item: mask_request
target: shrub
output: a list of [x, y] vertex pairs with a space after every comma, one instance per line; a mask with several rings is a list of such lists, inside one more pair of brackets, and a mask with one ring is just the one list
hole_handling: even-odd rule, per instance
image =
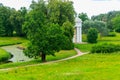
[[63, 45], [62, 46], [62, 50], [70, 50], [74, 48], [74, 44], [67, 38], [66, 37], [66, 42], [62, 42], [65, 44]]
[[119, 33], [120, 33], [120, 27], [118, 27], [114, 30]]
[[97, 29], [93, 28], [90, 28], [87, 35], [87, 41], [90, 43], [96, 43], [97, 41], [98, 36], [98, 32]]
[[115, 32], [111, 32], [107, 35], [110, 37], [115, 37], [116, 35], [116, 33]]
[[118, 45], [103, 43], [105, 44], [98, 44], [92, 47], [91, 52], [92, 53], [110, 53], [120, 51], [120, 45]]

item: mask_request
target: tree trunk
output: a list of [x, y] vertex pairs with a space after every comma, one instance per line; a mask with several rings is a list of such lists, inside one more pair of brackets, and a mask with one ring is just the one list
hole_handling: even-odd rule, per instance
[[41, 56], [42, 62], [46, 62], [46, 54], [41, 53], [43, 54]]

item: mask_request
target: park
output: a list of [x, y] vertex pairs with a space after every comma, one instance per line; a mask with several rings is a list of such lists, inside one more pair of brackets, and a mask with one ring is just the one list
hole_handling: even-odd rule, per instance
[[22, 7], [18, 10], [8, 7], [1, 3], [0, 6], [0, 80], [120, 80], [120, 37], [120, 11], [110, 11], [104, 14], [104, 13], [98, 15], [94, 15], [89, 18], [87, 13], [81, 12], [77, 14], [74, 8], [72, 0], [50, 0], [46, 1], [42, 0], [35, 1], [33, 0], [28, 10], [26, 7]]

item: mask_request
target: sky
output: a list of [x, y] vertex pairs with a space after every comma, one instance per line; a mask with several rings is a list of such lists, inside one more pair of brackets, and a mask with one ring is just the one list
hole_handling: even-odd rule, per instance
[[[86, 14], [90, 17], [93, 15], [97, 15], [102, 13], [106, 13], [110, 11], [116, 10], [120, 10], [120, 6], [119, 8], [120, 4], [120, 0], [72, 0], [74, 3], [74, 7], [76, 12], [79, 13], [83, 13], [81, 12], [88, 13]], [[21, 8], [19, 7], [24, 7], [22, 6], [29, 8], [29, 4], [30, 5], [32, 0], [0, 0], [0, 3], [4, 4], [3, 5], [11, 7], [17, 9], [17, 10]]]

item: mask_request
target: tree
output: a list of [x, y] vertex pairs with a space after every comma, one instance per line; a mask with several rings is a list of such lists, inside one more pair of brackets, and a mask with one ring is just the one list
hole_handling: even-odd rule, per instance
[[89, 20], [89, 19], [86, 13], [79, 13], [78, 17], [84, 22], [84, 21]]
[[66, 37], [68, 37], [69, 38], [67, 42], [69, 42], [64, 44], [66, 45], [63, 45], [63, 49], [72, 49], [74, 46], [72, 41], [74, 32], [73, 29], [73, 27], [75, 23], [74, 19], [75, 21], [75, 13], [74, 9], [73, 4], [71, 1], [67, 0], [49, 0], [48, 7], [48, 12], [47, 10], [48, 16], [48, 20], [49, 18], [50, 22], [57, 24], [59, 24], [61, 28], [62, 26], [64, 30], [65, 29], [64, 31], [67, 31], [67, 35], [66, 32], [64, 33]]
[[105, 22], [101, 21], [96, 21], [88, 20], [90, 21], [86, 21], [83, 23], [83, 27], [82, 30], [83, 28], [83, 33], [88, 33], [88, 30], [91, 28], [96, 28], [97, 29], [99, 33], [101, 33], [102, 36], [106, 36], [108, 34], [108, 30]]
[[90, 43], [96, 43], [97, 41], [98, 36], [98, 32], [97, 29], [93, 28], [90, 28], [87, 35], [87, 41]]
[[118, 16], [117, 16], [114, 18], [112, 20], [113, 27], [114, 27], [116, 32], [120, 32], [120, 15]]
[[3, 6], [2, 4], [0, 7], [0, 32], [1, 30], [0, 34], [1, 32], [0, 36], [12, 36], [13, 32], [13, 27], [11, 25], [9, 18], [11, 14], [11, 8]]
[[94, 22], [95, 20], [100, 21], [107, 22], [107, 14], [100, 14], [96, 16], [92, 16], [91, 18]]
[[71, 22], [72, 26], [73, 25], [76, 23], [74, 22], [75, 16], [75, 11], [73, 6], [73, 2], [72, 2], [68, 0], [49, 0], [48, 7], [48, 15], [51, 22], [59, 24], [61, 26], [62, 26], [64, 22], [68, 21]]
[[118, 15], [120, 15], [120, 11], [111, 11], [105, 14], [101, 14], [96, 16], [92, 16], [91, 19], [95, 21], [96, 20], [106, 22], [107, 27], [110, 31], [114, 31], [114, 28], [112, 23], [112, 19]]
[[59, 23], [51, 19], [51, 16], [48, 16], [52, 14], [50, 13], [49, 12], [49, 7], [48, 9], [49, 2], [48, 4], [44, 4], [46, 3], [42, 0], [39, 0], [38, 3], [34, 2], [34, 6], [32, 3], [32, 6], [31, 11], [27, 14], [26, 19], [26, 20], [23, 26], [23, 30], [24, 30], [30, 42], [30, 44], [26, 50], [24, 52], [26, 53], [24, 54], [28, 56], [29, 57], [35, 57], [33, 58], [41, 57], [41, 58], [43, 62], [46, 61], [46, 55], [54, 55], [55, 52], [61, 50], [63, 45], [68, 41], [66, 40], [70, 40], [69, 39], [68, 37], [64, 35], [63, 29]]
[[[63, 49], [73, 49], [74, 47], [73, 41], [72, 41], [74, 33], [73, 25], [68, 21], [67, 21], [65, 22], [64, 22], [62, 27], [63, 29], [64, 35], [68, 37], [68, 38], [67, 42], [63, 45]], [[69, 45], [69, 46], [68, 47], [68, 45]]]

